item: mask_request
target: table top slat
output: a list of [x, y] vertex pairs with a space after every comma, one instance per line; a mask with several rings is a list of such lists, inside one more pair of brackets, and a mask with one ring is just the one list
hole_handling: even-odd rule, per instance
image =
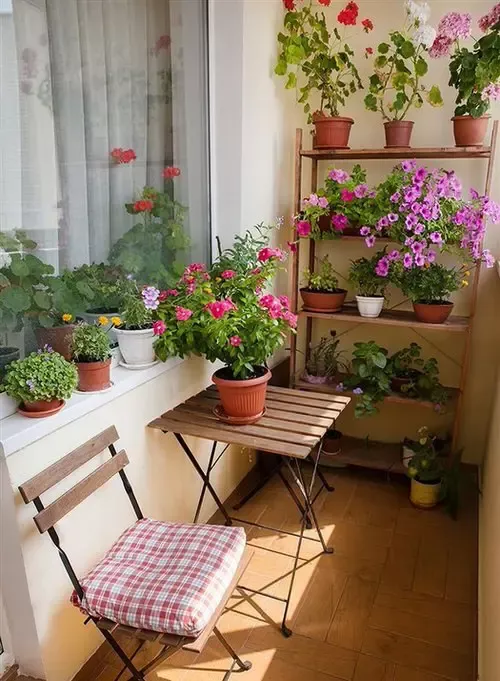
[[214, 426], [194, 423], [191, 416], [189, 421], [179, 420], [173, 416], [174, 412], [168, 412], [168, 416], [157, 418], [150, 423], [149, 427], [161, 430], [165, 432], [171, 432], [194, 436], [230, 444], [235, 444], [273, 453], [304, 459], [309, 455], [312, 447], [273, 440], [266, 437], [258, 437], [241, 432], [241, 427], [229, 426], [221, 422]]
[[[337, 406], [346, 406], [350, 401], [349, 396], [335, 395], [328, 393], [320, 392], [313, 390], [307, 390], [307, 394], [313, 397], [317, 401], [321, 403], [328, 403]], [[286, 395], [292, 394], [297, 397], [297, 389], [280, 388], [273, 386], [268, 386], [268, 394], [272, 395], [272, 396], [281, 394]], [[302, 400], [301, 396], [298, 401]]]
[[[328, 418], [332, 420], [336, 419], [342, 412], [346, 405], [339, 405], [331, 407], [317, 403], [309, 403], [305, 400], [299, 403], [295, 402], [286, 396], [275, 395], [271, 397], [266, 397], [266, 407], [284, 410], [295, 413], [299, 419], [303, 414]], [[205, 398], [214, 401], [219, 401], [219, 397], [217, 392], [207, 391], [200, 392], [197, 397]]]

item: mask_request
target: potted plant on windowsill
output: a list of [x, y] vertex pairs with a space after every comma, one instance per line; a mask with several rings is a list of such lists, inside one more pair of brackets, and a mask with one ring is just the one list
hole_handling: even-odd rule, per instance
[[290, 311], [287, 296], [276, 297], [263, 292], [263, 286], [274, 277], [285, 255], [279, 249], [261, 245], [262, 229], [256, 236], [258, 248], [252, 247], [254, 237], [249, 233], [236, 239], [233, 248], [223, 252], [208, 273], [204, 265], [197, 263], [188, 266], [174, 290], [169, 291], [158, 307], [155, 331], [159, 336], [154, 346], [158, 357], [164, 362], [169, 356], [195, 354], [200, 355], [213, 362], [220, 361], [225, 365], [214, 373], [213, 380], [217, 386], [221, 402], [215, 411], [218, 418], [235, 424], [253, 423], [261, 417], [264, 411], [266, 391], [271, 372], [267, 367], [267, 360], [284, 342], [287, 334], [295, 329], [298, 317]]
[[155, 339], [153, 314], [166, 292], [162, 292], [154, 286], [145, 286], [140, 293], [136, 288], [135, 294], [129, 294], [125, 301], [125, 308], [121, 320], [123, 324], [115, 327], [115, 333], [117, 337], [119, 348], [123, 358], [122, 367], [133, 369], [148, 368], [156, 362], [154, 346]]
[[337, 312], [341, 310], [347, 293], [345, 289], [338, 288], [338, 280], [336, 276], [332, 265], [326, 256], [319, 261], [319, 269], [316, 273], [306, 269], [303, 274], [305, 286], [299, 290], [305, 307], [308, 311], [324, 312]]
[[445, 472], [443, 459], [436, 450], [435, 443], [436, 437], [430, 433], [426, 427], [421, 427], [418, 432], [418, 440], [412, 442], [413, 456], [408, 463], [408, 475], [411, 480], [410, 502], [419, 508], [432, 508], [440, 502], [442, 483]]
[[393, 31], [389, 34], [390, 42], [383, 42], [379, 44], [374, 62], [374, 72], [370, 78], [369, 94], [365, 97], [364, 102], [367, 109], [381, 114], [383, 119], [386, 139], [386, 148], [397, 147], [409, 147], [414, 122], [405, 120], [407, 114], [412, 106], [419, 108], [423, 105], [425, 99], [434, 107], [442, 107], [443, 101], [439, 87], [434, 85], [428, 89], [420, 80], [427, 74], [428, 67], [425, 57], [427, 49], [433, 44], [436, 32], [427, 22], [430, 11], [428, 5], [409, 0], [406, 4], [407, 21], [402, 31]]
[[342, 358], [343, 351], [338, 350], [339, 341], [336, 337], [336, 332], [332, 331], [329, 337], [323, 337], [318, 344], [312, 349], [306, 362], [306, 367], [301, 379], [313, 384], [321, 384], [330, 383], [338, 374], [342, 370], [347, 372], [347, 364]]
[[13, 362], [9, 367], [3, 384], [7, 394], [22, 403], [17, 410], [26, 417], [39, 418], [52, 415], [60, 411], [78, 383], [78, 376], [76, 367], [50, 348], [50, 346], [31, 354], [24, 359]]
[[[74, 330], [72, 341], [72, 354], [78, 370], [79, 382], [78, 389], [83, 392], [95, 392], [107, 389], [111, 384], [110, 374], [111, 362], [111, 354], [108, 334], [105, 329], [109, 325], [109, 320], [103, 316], [97, 324], [80, 323]], [[122, 323], [119, 317], [112, 317], [111, 323], [118, 326]]]
[[482, 146], [487, 129], [489, 117], [487, 113], [493, 100], [500, 100], [500, 3], [497, 3], [489, 13], [479, 19], [478, 26], [484, 35], [475, 41], [471, 48], [462, 47], [459, 41], [471, 38], [471, 15], [467, 13], [451, 12], [445, 15], [439, 23], [437, 36], [429, 52], [430, 56], [436, 58], [451, 56], [449, 63], [450, 75], [449, 84], [457, 90], [455, 115], [452, 119], [456, 146]]
[[357, 291], [356, 300], [360, 317], [376, 318], [381, 314], [385, 299], [384, 295], [388, 284], [391, 266], [392, 262], [399, 257], [399, 252], [395, 250], [387, 255], [385, 250], [376, 254], [370, 259], [363, 257], [352, 262], [349, 272], [349, 280], [354, 283]]
[[[279, 51], [275, 74], [287, 77], [285, 88], [296, 89], [299, 103], [303, 104], [309, 122], [315, 125], [314, 148], [344, 148], [348, 146], [350, 130], [354, 122], [352, 118], [340, 116], [340, 107], [344, 106], [348, 97], [363, 87], [354, 60], [354, 51], [350, 48], [344, 27], [355, 26], [358, 22], [359, 9], [357, 3], [351, 1], [337, 15], [338, 26], [330, 30], [323, 11], [318, 11], [310, 0], [303, 3], [299, 0], [283, 0], [286, 10], [283, 31], [278, 34]], [[310, 97], [316, 90], [320, 94], [320, 106], [319, 111], [311, 112]], [[361, 23], [366, 32], [373, 30], [373, 24], [370, 19], [364, 19]], [[330, 0], [321, 0], [321, 5], [330, 6]]]

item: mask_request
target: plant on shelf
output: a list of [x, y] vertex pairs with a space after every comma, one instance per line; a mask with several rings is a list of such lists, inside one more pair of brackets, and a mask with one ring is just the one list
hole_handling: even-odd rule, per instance
[[412, 302], [416, 318], [420, 321], [432, 324], [444, 323], [451, 313], [454, 304], [448, 300], [450, 294], [468, 285], [469, 271], [462, 268], [448, 268], [442, 264], [434, 263], [422, 268], [412, 267], [407, 268], [399, 261], [396, 268], [393, 280], [401, 290]]
[[[179, 251], [185, 250], [189, 244], [189, 239], [182, 228], [187, 209], [171, 197], [170, 193], [166, 191], [161, 192], [152, 187], [144, 187], [138, 198], [132, 203], [126, 204], [126, 210], [130, 214], [138, 217], [139, 221], [114, 244], [109, 255], [109, 262], [133, 276], [140, 285], [153, 285], [162, 289], [173, 285], [185, 266], [178, 256]], [[169, 170], [179, 170], [166, 168], [164, 175]]]
[[337, 386], [338, 391], [342, 391], [347, 388], [352, 390], [355, 395], [359, 396], [355, 408], [355, 414], [357, 418], [367, 415], [372, 415], [378, 412], [377, 404], [382, 401], [390, 393], [390, 380], [386, 370], [388, 351], [372, 341], [354, 343], [353, 358], [351, 365], [351, 373], [342, 383]]
[[[258, 231], [253, 238], [250, 234], [246, 240], [238, 240], [230, 251], [224, 251], [209, 272], [203, 264], [194, 263], [187, 267], [174, 289], [167, 291], [156, 312], [158, 317], [155, 327], [158, 338], [155, 344], [157, 356], [164, 361], [170, 356], [194, 354], [203, 356], [210, 361], [221, 361], [224, 366], [213, 375], [222, 403], [222, 410], [218, 409], [217, 414], [219, 418], [239, 423], [255, 422], [263, 413], [267, 384], [271, 376], [267, 363], [268, 358], [283, 344], [288, 333], [294, 331], [298, 319], [289, 309], [289, 302], [286, 296], [277, 297], [264, 291], [265, 284], [273, 280], [285, 256], [280, 249], [261, 245], [262, 232]], [[256, 239], [256, 254], [249, 258], [248, 268], [241, 267], [241, 253], [247, 251], [252, 238]], [[221, 271], [219, 262], [223, 262], [226, 269]], [[255, 255], [259, 265], [254, 267]]]
[[329, 337], [322, 337], [319, 343], [311, 349], [302, 378], [309, 383], [322, 384], [331, 382], [342, 370], [345, 373], [348, 369], [348, 365], [342, 356], [344, 352], [338, 349], [339, 341], [336, 337], [336, 333], [332, 331]]
[[155, 339], [154, 327], [155, 313], [161, 300], [167, 295], [169, 291], [161, 291], [153, 286], [145, 286], [140, 291], [136, 285], [134, 292], [128, 294], [124, 302], [124, 310], [121, 316], [121, 324], [114, 327], [120, 351], [123, 357], [123, 367], [134, 369], [145, 368], [155, 363], [154, 343]]
[[[354, 2], [349, 2], [337, 15], [337, 26], [330, 30], [324, 12], [315, 8], [311, 0], [284, 0], [285, 14], [283, 31], [278, 34], [279, 53], [275, 71], [277, 75], [286, 77], [286, 89], [296, 89], [299, 103], [304, 104], [304, 110], [308, 115], [308, 122], [313, 122], [316, 130], [314, 145], [318, 148], [341, 148], [347, 146], [353, 119], [340, 117], [340, 110], [345, 104], [348, 97], [363, 87], [354, 60], [354, 52], [348, 44], [345, 27], [358, 25], [359, 6]], [[319, 92], [320, 100], [319, 110], [313, 112], [310, 101], [314, 92]], [[366, 32], [373, 30], [373, 23], [369, 18], [360, 22]], [[330, 0], [322, 0], [321, 5], [330, 5]]]
[[73, 364], [67, 361], [48, 346], [31, 354], [23, 360], [18, 360], [11, 363], [7, 370], [3, 385], [6, 393], [11, 397], [21, 402], [19, 409], [23, 415], [34, 417], [48, 416], [60, 410], [64, 405], [64, 400], [68, 399], [78, 383], [77, 369]]
[[371, 259], [363, 257], [351, 262], [349, 273], [349, 279], [355, 286], [357, 292], [356, 298], [359, 314], [364, 317], [375, 318], [379, 316], [383, 308], [385, 291], [390, 281], [390, 272], [395, 258], [399, 256], [398, 250], [387, 254], [385, 248], [383, 252], [378, 252]]
[[347, 292], [345, 289], [338, 288], [338, 281], [333, 266], [330, 262], [328, 256], [319, 260], [319, 267], [316, 272], [312, 272], [307, 268], [303, 273], [303, 277], [305, 286], [299, 290], [305, 307], [310, 311], [323, 312], [336, 312], [340, 311], [344, 302]]
[[430, 56], [435, 58], [451, 57], [449, 61], [450, 77], [449, 84], [457, 90], [455, 115], [453, 119], [456, 146], [482, 146], [487, 129], [488, 119], [487, 113], [492, 101], [500, 99], [500, 2], [494, 6], [490, 12], [479, 19], [478, 25], [484, 36], [475, 40], [471, 47], [466, 47], [460, 44], [460, 40], [466, 40], [472, 37], [471, 18], [470, 13], [449, 12], [440, 21], [436, 38], [430, 50]]
[[434, 108], [444, 105], [439, 86], [426, 87], [421, 81], [428, 71], [426, 53], [433, 43], [436, 33], [435, 29], [428, 25], [430, 10], [427, 3], [418, 3], [413, 0], [406, 0], [406, 22], [402, 31], [390, 31], [389, 42], [382, 42], [378, 45], [377, 54], [374, 60], [374, 72], [370, 78], [369, 94], [365, 97], [364, 102], [367, 109], [381, 114], [384, 122], [387, 147], [409, 147], [414, 122], [405, 120], [411, 107], [421, 108], [425, 98]]
[[[78, 370], [79, 382], [79, 390], [83, 392], [91, 392], [104, 390], [110, 387], [111, 383], [110, 377], [111, 355], [109, 338], [105, 329], [111, 321], [103, 316], [97, 324], [79, 323], [74, 330], [72, 341], [72, 354]], [[119, 326], [121, 322], [120, 317], [112, 317], [111, 324]]]
[[411, 480], [411, 488], [410, 499], [413, 504], [420, 508], [431, 508], [439, 502], [441, 495], [442, 482], [445, 475], [444, 457], [436, 450], [436, 436], [430, 433], [427, 427], [421, 427], [418, 432], [418, 439], [412, 442], [413, 455], [408, 464], [408, 475]]

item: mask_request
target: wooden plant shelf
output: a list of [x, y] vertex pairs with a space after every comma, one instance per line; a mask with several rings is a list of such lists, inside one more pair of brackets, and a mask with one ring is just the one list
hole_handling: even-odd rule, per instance
[[317, 160], [356, 160], [385, 159], [461, 159], [490, 158], [492, 151], [491, 147], [432, 147], [410, 148], [354, 149], [350, 149], [324, 150], [320, 149], [306, 150], [300, 150], [300, 156]]
[[350, 465], [378, 470], [405, 475], [406, 470], [401, 461], [401, 453], [402, 447], [400, 443], [386, 443], [360, 439], [343, 435], [341, 444], [342, 450], [341, 454], [333, 456], [322, 455], [320, 459], [321, 464], [328, 466], [330, 463], [332, 466], [343, 465]]
[[[355, 396], [353, 392], [348, 390], [342, 391], [337, 391], [334, 385], [322, 385], [312, 384], [299, 378], [295, 382], [294, 387], [304, 390], [308, 390], [316, 392], [321, 392], [340, 395]], [[392, 392], [384, 398], [383, 402], [402, 404], [407, 405], [411, 404], [426, 408], [434, 409], [435, 403], [417, 398], [408, 397], [402, 394]], [[450, 402], [455, 401], [460, 392], [458, 388], [447, 387], [451, 394]], [[342, 380], [339, 377], [339, 382]]]
[[469, 317], [450, 316], [447, 321], [442, 324], [432, 324], [423, 322], [416, 320], [413, 312], [400, 310], [384, 310], [379, 317], [375, 318], [361, 317], [355, 305], [346, 305], [341, 312], [335, 313], [328, 313], [314, 312], [303, 309], [300, 311], [300, 315], [311, 318], [325, 319], [356, 323], [363, 323], [404, 327], [430, 329], [428, 330], [462, 332], [467, 331], [469, 324]]

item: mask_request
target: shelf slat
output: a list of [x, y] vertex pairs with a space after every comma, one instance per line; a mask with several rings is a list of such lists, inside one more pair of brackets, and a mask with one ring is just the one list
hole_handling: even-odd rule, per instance
[[300, 150], [300, 156], [318, 160], [334, 160], [409, 159], [417, 158], [422, 159], [461, 159], [490, 158], [491, 154], [491, 147], [427, 147], [413, 148], [409, 148], [373, 149], [324, 149]]
[[375, 318], [363, 317], [358, 314], [357, 306], [348, 304], [344, 306], [341, 312], [333, 313], [312, 312], [305, 309], [300, 310], [299, 315], [312, 318], [327, 319], [355, 323], [363, 323], [415, 328], [423, 328], [438, 331], [444, 331], [463, 332], [467, 331], [470, 321], [469, 317], [455, 316], [450, 316], [447, 321], [441, 324], [434, 324], [423, 322], [416, 320], [413, 312], [401, 310], [384, 310], [379, 317]]
[[343, 436], [341, 442], [341, 453], [335, 456], [321, 455], [320, 462], [324, 465], [328, 466], [330, 462], [333, 467], [339, 464], [345, 465], [349, 465], [400, 474], [406, 474], [406, 470], [401, 461], [401, 443], [386, 443], [363, 440], [347, 436]]
[[[340, 391], [335, 390], [335, 385], [329, 384], [318, 385], [309, 383], [299, 378], [295, 382], [295, 388], [306, 390], [311, 390], [317, 392], [322, 392], [332, 394], [351, 396], [355, 397], [354, 393], [348, 390]], [[383, 401], [385, 402], [409, 405], [410, 404], [421, 406], [421, 407], [434, 409], [434, 403], [429, 401], [405, 396], [401, 394], [393, 392], [386, 396]], [[459, 388], [445, 387], [451, 394], [451, 401], [455, 400], [459, 393]], [[341, 382], [341, 378], [339, 378], [337, 383]]]

